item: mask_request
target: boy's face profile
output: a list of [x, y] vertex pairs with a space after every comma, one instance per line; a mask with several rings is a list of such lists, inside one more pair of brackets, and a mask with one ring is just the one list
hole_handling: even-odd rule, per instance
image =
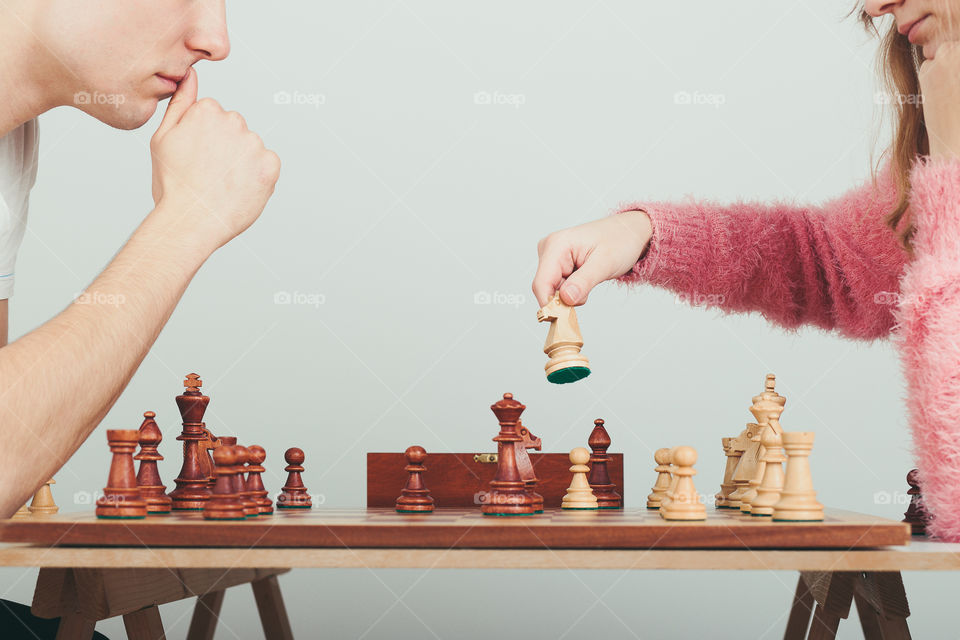
[[225, 0], [93, 0], [82, 2], [74, 0], [48, 0], [32, 3], [30, 28], [39, 41], [38, 45], [51, 59], [50, 79], [64, 88], [57, 98], [59, 104], [73, 105], [107, 124], [120, 129], [134, 129], [146, 123], [155, 112], [159, 101], [172, 95], [178, 82], [193, 64], [202, 59], [221, 60], [228, 55], [230, 48], [225, 16]]

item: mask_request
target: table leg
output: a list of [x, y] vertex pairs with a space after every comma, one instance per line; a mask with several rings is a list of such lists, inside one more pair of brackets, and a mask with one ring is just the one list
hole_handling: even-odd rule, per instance
[[909, 640], [911, 637], [906, 619], [910, 614], [901, 574], [897, 572], [862, 572], [854, 596], [861, 624], [865, 637], [886, 640]]
[[815, 602], [814, 597], [802, 575], [800, 574], [784, 637], [785, 640], [803, 640], [806, 636]]
[[[866, 638], [884, 640], [907, 640], [911, 638], [906, 619], [910, 614], [900, 572], [801, 572], [785, 634], [785, 640], [799, 640], [806, 631], [808, 639], [826, 640], [835, 638], [840, 620], [848, 618], [851, 605], [855, 602], [863, 633]], [[812, 603], [816, 603], [812, 622], [806, 630]]]
[[854, 599], [858, 615], [865, 638], [884, 638], [883, 633], [880, 614], [867, 601], [863, 595], [858, 592], [854, 594]]
[[292, 631], [283, 601], [278, 580], [274, 574], [255, 581], [251, 583], [262, 623], [266, 637], [272, 640], [293, 640]]
[[154, 605], [122, 616], [127, 634], [128, 640], [165, 640], [165, 635], [162, 624], [158, 607]]
[[808, 636], [808, 640], [833, 640], [836, 635], [841, 617], [834, 612], [829, 611], [824, 605], [817, 604], [811, 624]]
[[94, 632], [96, 622], [85, 618], [80, 613], [69, 613], [61, 616], [56, 638], [56, 640], [90, 640]]
[[221, 590], [208, 593], [198, 597], [187, 636], [187, 640], [212, 640], [215, 632], [225, 594], [225, 590]]

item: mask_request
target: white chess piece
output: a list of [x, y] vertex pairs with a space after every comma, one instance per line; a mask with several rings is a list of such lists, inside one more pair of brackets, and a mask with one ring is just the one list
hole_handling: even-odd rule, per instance
[[672, 498], [680, 476], [675, 475], [676, 467], [673, 461], [673, 454], [677, 447], [668, 448], [666, 459], [667, 472], [670, 476], [670, 480], [668, 488], [665, 494], [661, 498], [660, 505], [661, 513], [665, 506], [667, 506]]
[[669, 460], [670, 449], [666, 448], [661, 448], [656, 451], [654, 456], [656, 464], [655, 470], [658, 474], [654, 485], [651, 489], [651, 493], [647, 497], [646, 507], [649, 509], [660, 509], [662, 500], [665, 496], [672, 482], [670, 473]]
[[587, 474], [590, 469], [587, 464], [590, 459], [590, 451], [583, 447], [579, 447], [572, 450], [569, 455], [569, 459], [572, 464], [570, 470], [573, 474], [572, 480], [563, 499], [561, 507], [565, 509], [587, 510], [598, 509], [598, 501], [588, 481]]
[[672, 496], [669, 502], [661, 508], [661, 516], [668, 520], [706, 520], [706, 515], [705, 507], [696, 490], [693, 480], [693, 476], [697, 472], [692, 468], [697, 459], [697, 451], [691, 447], [682, 446], [673, 448], [672, 461], [675, 466], [674, 474], [677, 480]]
[[774, 505], [779, 501], [784, 482], [784, 473], [782, 464], [786, 459], [783, 453], [782, 440], [781, 434], [773, 429], [766, 429], [762, 437], [761, 443], [765, 449], [765, 454], [764, 458], [765, 464], [764, 474], [756, 495], [751, 504], [751, 516], [772, 516]]
[[808, 459], [812, 449], [815, 433], [811, 432], [784, 432], [781, 437], [788, 458], [786, 467], [784, 484], [780, 499], [774, 506], [772, 516], [774, 520], [785, 521], [820, 521], [824, 519], [823, 505], [816, 500], [816, 493], [813, 488], [811, 472]]
[[58, 507], [54, 501], [51, 490], [50, 485], [55, 483], [55, 480], [50, 479], [39, 488], [35, 494], [28, 508], [30, 514], [54, 514], [58, 512]]

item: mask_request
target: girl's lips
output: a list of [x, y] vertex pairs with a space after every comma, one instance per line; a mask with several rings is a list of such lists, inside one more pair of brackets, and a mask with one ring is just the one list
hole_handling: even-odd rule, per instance
[[913, 44], [917, 44], [916, 40], [918, 28], [924, 23], [927, 17], [925, 17], [917, 21], [912, 25], [907, 33], [908, 40]]

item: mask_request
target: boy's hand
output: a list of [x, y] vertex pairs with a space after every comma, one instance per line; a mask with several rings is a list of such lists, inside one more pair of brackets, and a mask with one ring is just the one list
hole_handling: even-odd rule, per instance
[[153, 195], [155, 203], [173, 217], [177, 233], [197, 233], [212, 252], [249, 227], [260, 215], [273, 192], [280, 170], [279, 156], [265, 147], [259, 136], [249, 131], [240, 113], [225, 111], [215, 100], [208, 98], [197, 101], [198, 82], [195, 70], [191, 68], [171, 99], [164, 117], [151, 142], [153, 165]]

